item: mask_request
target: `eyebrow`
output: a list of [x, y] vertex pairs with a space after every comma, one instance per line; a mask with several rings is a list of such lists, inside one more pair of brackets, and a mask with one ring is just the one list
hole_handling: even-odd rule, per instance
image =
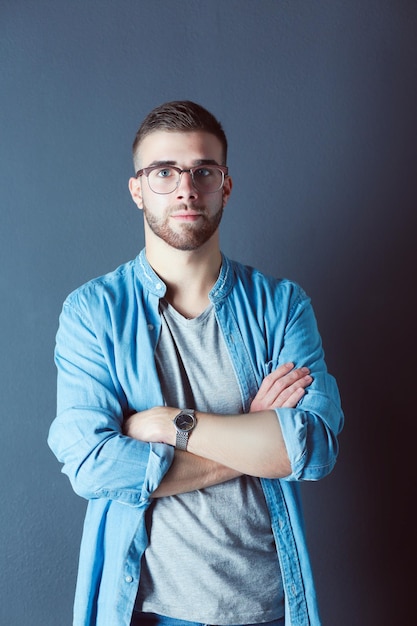
[[[164, 160], [160, 161], [154, 161], [146, 167], [161, 167], [171, 165], [179, 167], [177, 161], [169, 160]], [[219, 165], [216, 160], [212, 159], [199, 159], [194, 161], [191, 167], [202, 165]]]

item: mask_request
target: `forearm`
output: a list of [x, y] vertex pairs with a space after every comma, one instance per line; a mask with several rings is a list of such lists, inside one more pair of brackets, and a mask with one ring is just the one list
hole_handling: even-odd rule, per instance
[[[223, 415], [196, 412], [197, 425], [189, 437], [188, 452], [231, 469], [239, 473], [268, 478], [281, 478], [287, 476], [292, 472], [277, 414], [272, 409], [245, 414]], [[128, 436], [145, 441], [161, 442], [174, 446], [176, 442], [176, 431], [173, 421], [180, 409], [171, 407], [156, 407], [133, 415], [125, 421], [124, 431]]]
[[208, 487], [228, 481], [242, 475], [237, 471], [211, 460], [203, 458], [187, 452], [176, 450], [174, 459], [169, 470], [164, 477], [158, 488], [153, 492], [152, 497], [156, 498], [174, 495]]
[[273, 478], [281, 478], [287, 476], [292, 472], [280, 425], [275, 411], [269, 410], [252, 413], [237, 415], [220, 415], [201, 413], [197, 413], [197, 426], [189, 438], [188, 451], [231, 468], [238, 472], [258, 477]]

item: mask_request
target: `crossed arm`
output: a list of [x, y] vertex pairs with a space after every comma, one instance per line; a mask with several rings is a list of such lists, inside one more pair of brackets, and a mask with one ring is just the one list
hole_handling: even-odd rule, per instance
[[[173, 463], [152, 497], [161, 497], [183, 493], [228, 481], [243, 474], [271, 478], [281, 478], [291, 473], [291, 468], [277, 415], [273, 409], [284, 407], [294, 408], [303, 396], [312, 379], [307, 368], [295, 368], [291, 362], [279, 367], [265, 378], [253, 400], [248, 414], [224, 415], [196, 412], [197, 426], [190, 437], [187, 452], [176, 450]], [[146, 442], [161, 442], [175, 446], [176, 432], [173, 419], [180, 409], [172, 407], [154, 407], [154, 408], [133, 414], [124, 423], [124, 435]]]

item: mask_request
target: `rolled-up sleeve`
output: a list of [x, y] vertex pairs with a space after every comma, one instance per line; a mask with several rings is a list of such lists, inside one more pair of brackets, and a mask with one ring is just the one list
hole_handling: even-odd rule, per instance
[[140, 506], [148, 501], [150, 495], [157, 487], [172, 463], [174, 452], [173, 447], [163, 444], [151, 444], [135, 440], [122, 434], [123, 419], [133, 410], [117, 376], [111, 334], [108, 330], [111, 326], [94, 320], [94, 316], [80, 306], [75, 306], [74, 299], [65, 303], [62, 311], [56, 340], [55, 359], [58, 373], [57, 384], [57, 415], [49, 429], [48, 444], [63, 466], [62, 470], [69, 478], [75, 492], [86, 499], [103, 498], [112, 499], [131, 506]]
[[344, 420], [338, 388], [334, 377], [327, 371], [321, 339], [310, 300], [301, 288], [297, 287], [292, 298], [281, 351], [279, 357], [281, 363], [292, 361], [298, 367], [307, 366], [314, 380], [295, 409], [285, 408], [276, 409], [291, 465], [293, 471], [286, 480], [318, 480], [327, 475], [334, 467], [338, 453], [338, 435], [343, 427]]

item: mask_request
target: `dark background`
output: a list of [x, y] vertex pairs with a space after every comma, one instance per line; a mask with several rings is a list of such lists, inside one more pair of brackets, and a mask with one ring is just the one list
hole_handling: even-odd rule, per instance
[[407, 572], [415, 565], [415, 526], [411, 506], [415, 496], [415, 337], [417, 154], [417, 6], [415, 1], [387, 0], [121, 0], [117, 1], [79, 0], [0, 0], [0, 297], [1, 504], [0, 509], [0, 623], [9, 626], [69, 626], [85, 502], [74, 495], [45, 441], [55, 410], [54, 340], [62, 301], [73, 288], [135, 256], [143, 245], [142, 218], [129, 197], [127, 183], [132, 171], [130, 147], [139, 124], [152, 107], [171, 99], [193, 99], [210, 109], [222, 121], [230, 142], [229, 164], [235, 187], [222, 224], [222, 249], [230, 256], [272, 274], [296, 279], [311, 295], [325, 347], [329, 368], [339, 381], [346, 418], [338, 464], [332, 475], [320, 483], [303, 485], [307, 528], [324, 626], [405, 626], [415, 623], [414, 575]]

